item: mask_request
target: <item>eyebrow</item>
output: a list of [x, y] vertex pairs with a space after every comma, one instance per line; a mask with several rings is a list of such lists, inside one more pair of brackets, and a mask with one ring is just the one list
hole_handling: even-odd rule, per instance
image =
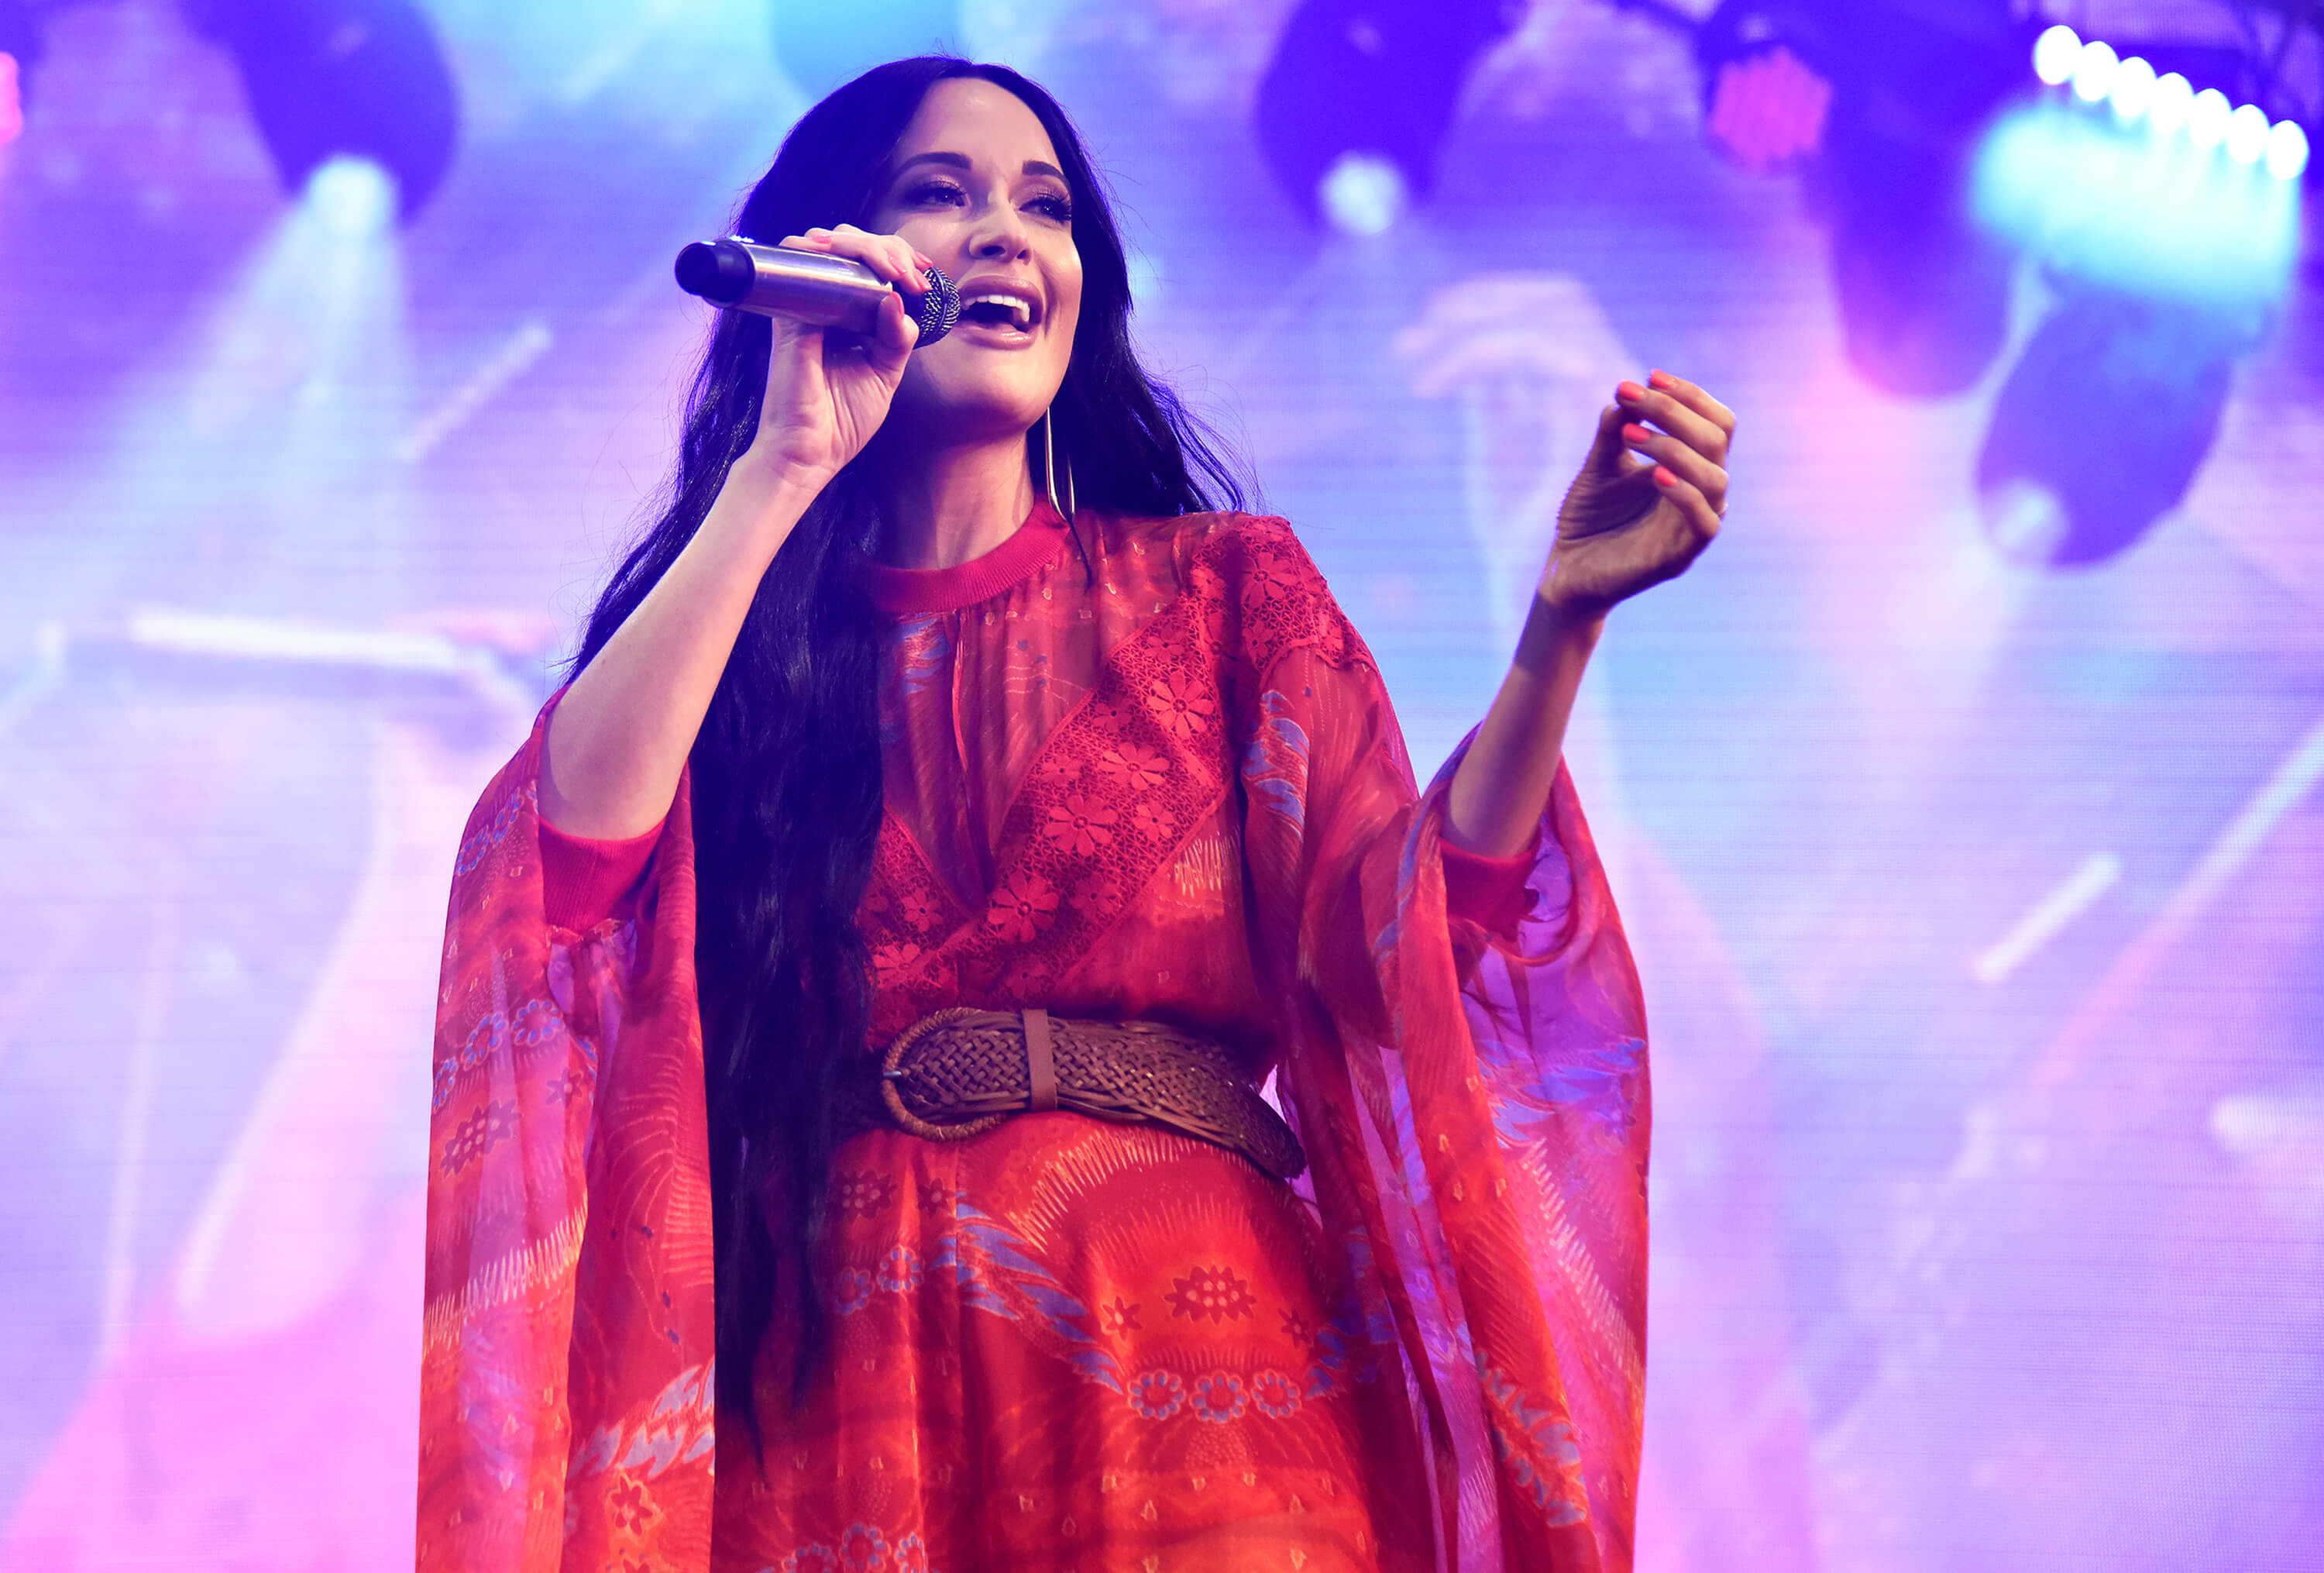
[[[936, 163], [956, 169], [965, 172], [973, 169], [973, 161], [966, 155], [959, 153], [938, 151], [916, 154], [899, 164], [890, 180], [917, 164]], [[1066, 182], [1065, 172], [1053, 164], [1041, 160], [1027, 160], [1019, 171], [1026, 175], [1045, 175]]]

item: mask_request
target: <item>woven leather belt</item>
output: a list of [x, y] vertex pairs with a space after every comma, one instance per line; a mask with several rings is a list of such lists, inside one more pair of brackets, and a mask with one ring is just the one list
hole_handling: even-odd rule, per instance
[[851, 1125], [890, 1124], [929, 1141], [960, 1141], [990, 1130], [1013, 1113], [1062, 1109], [1115, 1123], [1146, 1124], [1176, 1131], [1239, 1153], [1275, 1178], [1287, 1180], [1305, 1170], [1305, 1151], [1279, 1114], [1242, 1078], [1227, 1049], [1213, 1041], [1159, 1022], [1055, 1019], [1044, 1009], [1006, 1012], [954, 1007], [927, 1015], [893, 1039], [872, 1078], [851, 1089]]

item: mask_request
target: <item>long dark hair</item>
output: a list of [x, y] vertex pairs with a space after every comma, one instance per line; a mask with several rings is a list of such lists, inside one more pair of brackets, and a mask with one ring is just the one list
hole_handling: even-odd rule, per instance
[[[690, 755], [699, 888], [697, 961], [704, 1025], [715, 1228], [718, 1397], [760, 1435], [753, 1383], [759, 1348], [778, 1313], [796, 1321], [795, 1402], [821, 1364], [828, 1327], [816, 1273], [841, 1069], [867, 1046], [872, 988], [856, 912], [867, 884], [882, 802], [881, 759], [876, 731], [876, 623], [858, 578], [878, 528], [869, 486], [853, 464], [812, 504], [765, 572]], [[1074, 198], [1072, 231], [1084, 270], [1079, 325], [1052, 418], [1081, 502], [1109, 512], [1158, 517], [1242, 504], [1237, 477], [1196, 421], [1140, 367], [1129, 334], [1130, 303], [1124, 247], [1085, 149], [1053, 97], [1012, 70], [941, 56], [883, 64], [836, 90], [801, 118], [739, 213], [735, 232], [770, 243], [817, 226], [868, 222], [893, 147], [936, 81], [971, 76], [1001, 86], [1030, 107], [1053, 142]], [[771, 338], [764, 319], [727, 311], [717, 320], [687, 402], [678, 473], [667, 505], [612, 577], [591, 615], [573, 670], [586, 666], [691, 540], [757, 427]]]

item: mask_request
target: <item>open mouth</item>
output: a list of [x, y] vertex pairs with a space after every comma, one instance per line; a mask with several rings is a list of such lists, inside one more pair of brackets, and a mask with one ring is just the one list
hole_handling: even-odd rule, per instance
[[1026, 295], [1006, 288], [979, 287], [962, 291], [961, 319], [964, 325], [969, 324], [1028, 335], [1039, 320], [1038, 304]]

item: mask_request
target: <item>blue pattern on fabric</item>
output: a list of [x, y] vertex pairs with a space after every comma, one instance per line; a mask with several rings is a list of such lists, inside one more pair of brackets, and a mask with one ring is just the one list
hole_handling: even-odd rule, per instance
[[1246, 748], [1242, 769], [1244, 782], [1253, 804], [1280, 815], [1303, 835], [1312, 745], [1304, 728], [1292, 717], [1290, 701], [1280, 692], [1270, 689], [1260, 699], [1260, 723]]

